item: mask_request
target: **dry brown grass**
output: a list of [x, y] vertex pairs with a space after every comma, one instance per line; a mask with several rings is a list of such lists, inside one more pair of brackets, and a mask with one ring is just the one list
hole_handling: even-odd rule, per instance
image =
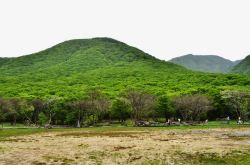
[[[250, 137], [232, 137], [228, 135], [236, 130], [235, 129], [225, 128], [223, 129], [210, 129], [204, 130], [200, 129], [190, 130], [161, 130], [145, 132], [146, 131], [117, 131], [93, 132], [82, 131], [60, 132], [54, 132], [37, 134], [19, 137], [12, 137], [0, 142], [0, 164], [4, 164], [8, 165], [15, 164], [25, 165], [32, 164], [40, 165], [45, 164], [104, 164], [110, 165], [115, 164], [190, 164], [194, 163], [188, 159], [213, 158], [213, 157], [230, 156], [232, 153], [243, 154], [250, 151]], [[239, 128], [236, 132], [249, 132], [250, 128]]]

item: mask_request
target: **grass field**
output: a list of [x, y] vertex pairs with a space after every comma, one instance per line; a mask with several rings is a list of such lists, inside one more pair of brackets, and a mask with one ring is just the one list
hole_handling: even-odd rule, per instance
[[209, 125], [190, 126], [154, 127], [98, 127], [74, 129], [75, 128], [61, 129], [25, 128], [20, 126], [17, 128], [8, 128], [0, 130], [0, 164], [24, 164], [82, 164], [140, 164], [144, 165], [151, 164], [235, 164], [241, 164], [246, 165], [250, 164], [250, 136], [247, 135], [250, 133], [250, 126], [246, 125], [240, 125], [232, 124], [228, 125], [217, 122], [209, 122]]

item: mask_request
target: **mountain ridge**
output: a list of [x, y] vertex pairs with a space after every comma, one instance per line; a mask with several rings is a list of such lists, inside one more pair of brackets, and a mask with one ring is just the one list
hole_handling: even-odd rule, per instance
[[208, 72], [215, 73], [230, 73], [231, 69], [239, 62], [239, 60], [235, 61], [232, 61], [216, 55], [197, 55], [190, 54], [186, 55], [174, 58], [168, 61], [182, 66], [188, 69], [190, 69], [196, 71]]
[[200, 93], [218, 93], [223, 90], [230, 89], [250, 89], [250, 78], [242, 75], [228, 75], [209, 73], [195, 72], [178, 65], [166, 61], [160, 60], [134, 47], [128, 45], [122, 42], [107, 38], [96, 38], [92, 39], [82, 39], [66, 41], [56, 45], [48, 49], [29, 55], [8, 59], [0, 59], [0, 61], [4, 61], [0, 66], [0, 97], [19, 97], [31, 99], [34, 98], [47, 98], [55, 96], [68, 100], [72, 100], [83, 97], [88, 88], [100, 88], [110, 97], [118, 96], [123, 90], [134, 89], [144, 90], [154, 94], [165, 93], [169, 95], [174, 95]]
[[[94, 38], [90, 39], [77, 39], [65, 41], [49, 48], [41, 51], [40, 52], [9, 59], [9, 60], [3, 63], [1, 68], [6, 67], [5, 69], [13, 70], [11, 68], [21, 67], [18, 70], [19, 73], [27, 71], [27, 69], [31, 69], [28, 67], [37, 66], [32, 70], [36, 69], [40, 69], [46, 67], [46, 68], [50, 67], [54, 67], [63, 63], [72, 61], [71, 57], [75, 56], [80, 61], [84, 61], [84, 54], [86, 58], [92, 58], [87, 55], [93, 53], [85, 53], [80, 51], [91, 51], [94, 47], [98, 47], [100, 43], [101, 44], [105, 43], [107, 45], [101, 45], [105, 48], [106, 47], [112, 47], [112, 44], [116, 46], [116, 50], [114, 51], [120, 51], [118, 49], [123, 49], [123, 47], [130, 46], [119, 41], [109, 38]], [[131, 60], [145, 59], [143, 60], [149, 59], [156, 60], [156, 58], [134, 47], [130, 47], [129, 51], [137, 56], [129, 56], [129, 52], [125, 49], [123, 50], [128, 56], [120, 56], [119, 58], [122, 60], [133, 61]], [[108, 56], [102, 57], [106, 59], [106, 63], [116, 60], [117, 62], [118, 58], [113, 60], [112, 57], [107, 55]], [[43, 61], [50, 61], [44, 67]], [[102, 54], [99, 52], [95, 52], [95, 54]], [[12, 73], [16, 72], [15, 68]], [[102, 51], [98, 49], [94, 51]], [[22, 63], [22, 66], [19, 64]]]

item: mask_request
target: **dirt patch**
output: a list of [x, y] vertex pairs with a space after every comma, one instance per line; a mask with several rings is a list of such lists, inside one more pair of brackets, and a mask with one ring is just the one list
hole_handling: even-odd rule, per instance
[[110, 165], [123, 164], [146, 164], [204, 164], [231, 164], [249, 159], [250, 147], [250, 139], [247, 137], [237, 137], [237, 140], [229, 135], [236, 132], [249, 132], [250, 128], [242, 128], [236, 129], [223, 128], [225, 129], [189, 130], [166, 130], [136, 131], [79, 131], [79, 130], [68, 132], [54, 132], [17, 137], [13, 137], [0, 143], [0, 150], [3, 149], [0, 155], [0, 164], [6, 165], [13, 164], [27, 165], [28, 164], [51, 164], [55, 165], [60, 164], [106, 164]]
[[101, 137], [105, 136], [110, 137], [130, 137], [135, 138], [133, 137], [138, 137], [138, 135], [140, 135], [148, 133], [149, 132], [136, 132], [138, 131], [134, 132], [124, 131], [125, 132], [119, 131], [115, 131], [117, 132], [72, 132], [59, 134], [56, 136], [73, 136], [77, 138], [80, 137], [93, 137], [97, 136]]
[[132, 146], [116, 146], [114, 147], [114, 151], [124, 150], [134, 148], [136, 146], [134, 145]]

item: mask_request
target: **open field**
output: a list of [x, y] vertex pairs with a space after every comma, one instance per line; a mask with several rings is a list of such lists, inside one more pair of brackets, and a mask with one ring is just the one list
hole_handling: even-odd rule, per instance
[[197, 127], [189, 127], [149, 128], [145, 127], [141, 128], [133, 127], [105, 127], [93, 128], [71, 129], [51, 129], [51, 130], [32, 128], [26, 129], [5, 129], [0, 131], [0, 164], [4, 164], [8, 165], [15, 164], [82, 164], [163, 164], [250, 164], [250, 126], [236, 126], [221, 128], [209, 126], [205, 127], [199, 126]]

